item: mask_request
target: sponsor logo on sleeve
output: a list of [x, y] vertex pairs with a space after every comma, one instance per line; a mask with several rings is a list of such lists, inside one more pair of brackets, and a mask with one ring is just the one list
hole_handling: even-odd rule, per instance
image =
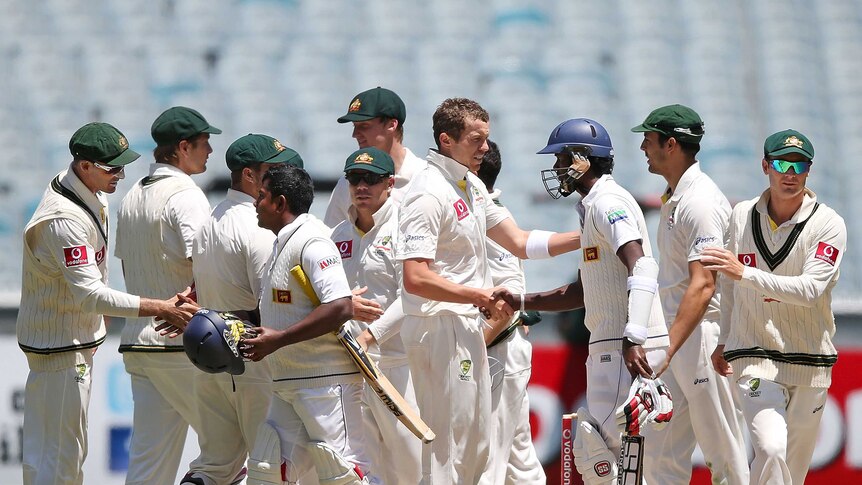
[[65, 265], [67, 267], [74, 267], [89, 264], [88, 252], [86, 246], [83, 245], [79, 246], [75, 246], [63, 248], [64, 253]]
[[833, 246], [827, 243], [819, 241], [815, 256], [815, 258], [826, 262], [833, 266], [836, 264], [839, 253], [839, 250]]
[[629, 217], [624, 207], [619, 207], [617, 208], [613, 208], [606, 212], [606, 216], [610, 224], [614, 224], [619, 221], [627, 219]]
[[348, 240], [344, 241], [336, 241], [335, 244], [339, 251], [341, 258], [343, 259], [352, 257], [352, 240]]
[[459, 221], [462, 220], [469, 215], [469, 210], [467, 205], [464, 200], [459, 198], [453, 205], [455, 209], [457, 218]]
[[695, 250], [699, 253], [704, 249], [708, 247], [720, 247], [720, 242], [718, 238], [714, 236], [697, 236], [694, 242], [694, 246]]
[[273, 288], [272, 293], [273, 302], [276, 303], [288, 304], [292, 303], [292, 298], [290, 290], [285, 290]]
[[587, 262], [593, 261], [597, 261], [600, 259], [599, 248], [597, 245], [592, 247], [588, 247], [583, 249], [583, 260]]
[[317, 264], [321, 270], [325, 270], [330, 268], [341, 264], [341, 259], [332, 255], [331, 257], [324, 258], [318, 261]]
[[755, 253], [742, 253], [738, 255], [738, 259], [744, 266], [751, 267], [757, 267], [756, 257]]
[[95, 256], [96, 264], [99, 265], [104, 261], [105, 251], [105, 246], [103, 246], [100, 250], [95, 253]]

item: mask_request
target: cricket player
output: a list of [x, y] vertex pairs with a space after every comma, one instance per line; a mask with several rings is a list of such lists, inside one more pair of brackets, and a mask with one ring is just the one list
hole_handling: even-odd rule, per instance
[[[127, 288], [132, 292], [167, 297], [180, 293], [193, 283], [192, 258], [194, 235], [209, 218], [210, 207], [207, 198], [189, 175], [205, 172], [207, 159], [212, 150], [209, 141], [210, 134], [218, 134], [222, 131], [210, 125], [200, 113], [187, 107], [172, 107], [158, 116], [152, 125], [151, 134], [157, 145], [154, 151], [155, 162], [150, 167], [149, 175], [136, 182], [124, 198], [118, 213], [116, 256], [121, 259]], [[131, 375], [134, 406], [133, 429], [129, 451], [129, 466], [126, 484], [166, 484], [175, 481], [189, 424], [198, 429], [195, 397], [191, 387], [192, 378], [198, 371], [184, 354], [182, 341], [160, 331], [152, 318], [129, 318], [123, 328], [120, 347], [127, 372]]]
[[[392, 189], [391, 196], [395, 205], [399, 205], [413, 176], [424, 168], [427, 164], [425, 160], [418, 157], [410, 150], [403, 146], [404, 124], [406, 117], [406, 108], [400, 97], [389, 89], [378, 87], [358, 93], [350, 103], [346, 114], [338, 118], [339, 123], [353, 122], [353, 137], [357, 142], [360, 149], [373, 147], [388, 153], [394, 161], [395, 169], [395, 183]], [[340, 222], [348, 219], [348, 210], [351, 204], [351, 200], [346, 179], [340, 178], [332, 193], [323, 222], [330, 227], [334, 227]]]
[[268, 262], [260, 298], [261, 327], [255, 328], [252, 336], [243, 338], [240, 347], [243, 356], [257, 362], [269, 355], [274, 394], [266, 420], [259, 430], [249, 461], [248, 485], [293, 483], [315, 470], [320, 484], [358, 484], [370, 466], [366, 453], [360, 404], [363, 380], [353, 361], [332, 333], [353, 316], [351, 292], [336, 245], [329, 239], [330, 229], [308, 212], [313, 199], [313, 185], [310, 177], [303, 169], [280, 163], [270, 168], [264, 176], [256, 203], [259, 225], [277, 234], [273, 253]]
[[[369, 355], [410, 405], [416, 407], [415, 394], [404, 347], [399, 331], [404, 316], [400, 296], [401, 263], [395, 260], [397, 233], [396, 207], [391, 195], [395, 181], [395, 165], [389, 154], [376, 148], [371, 147], [355, 151], [346, 159], [345, 178], [348, 182], [352, 205], [349, 210], [350, 218], [335, 227], [331, 236], [340, 253], [348, 280], [354, 289], [367, 288], [364, 296], [378, 303], [385, 311], [381, 317], [370, 324], [354, 319], [350, 325], [359, 343], [367, 348]], [[396, 417], [369, 386], [365, 386], [363, 396], [363, 414], [367, 446], [372, 464], [371, 473], [387, 484], [419, 483], [421, 476], [421, 442]]]
[[[576, 281], [551, 291], [524, 295], [523, 304], [526, 309], [558, 311], [586, 308], [585, 324], [590, 333], [589, 355], [586, 362], [587, 374], [586, 409], [578, 409], [578, 430], [574, 447], [575, 463], [586, 485], [596, 485], [614, 481], [619, 454], [621, 426], [616, 417], [617, 408], [627, 401], [633, 378], [640, 376], [649, 380], [655, 376], [647, 358], [662, 361], [669, 341], [657, 293], [658, 266], [653, 258], [644, 216], [633, 196], [613, 179], [614, 153], [610, 135], [601, 124], [591, 119], [577, 118], [560, 123], [552, 130], [547, 145], [537, 153], [555, 155], [556, 161], [552, 169], [543, 171], [543, 179], [549, 194], [553, 199], [577, 193], [581, 197], [576, 207], [581, 220], [583, 260]], [[663, 407], [657, 414], [665, 421], [671, 410], [669, 397], [660, 401]]]
[[[514, 311], [503, 300], [494, 300], [485, 241], [486, 235], [520, 258], [548, 257], [579, 248], [579, 233], [553, 233], [545, 231], [522, 231], [511, 219], [505, 210], [495, 205], [481, 181], [472, 173], [478, 169], [488, 148], [489, 115], [477, 102], [463, 98], [449, 98], [438, 107], [432, 120], [437, 148], [429, 150], [427, 167], [415, 176], [400, 208], [397, 259], [403, 262], [402, 301], [406, 315], [401, 329], [412, 376], [423, 376], [414, 382], [420, 415], [437, 434], [435, 441], [423, 448], [423, 484], [479, 483], [487, 464], [490, 438], [493, 434], [490, 398], [490, 381], [485, 343], [486, 334], [498, 333], [501, 325], [507, 324]], [[486, 328], [478, 316], [483, 308], [497, 327]]]
[[108, 123], [89, 123], [78, 129], [71, 138], [69, 146], [73, 162], [52, 180], [24, 231], [22, 292], [16, 327], [18, 342], [27, 359], [30, 370], [26, 383], [22, 449], [23, 463], [23, 484], [28, 485], [80, 485], [84, 483], [82, 468], [88, 449], [87, 424], [92, 378], [93, 355], [107, 334], [103, 315], [131, 318], [156, 316], [179, 326], [188, 321], [197, 307], [193, 305], [177, 305], [177, 297], [165, 301], [149, 299], [113, 290], [107, 286], [107, 257], [109, 228], [107, 194], [114, 193], [127, 165], [139, 158], [122, 133]]
[[[487, 351], [492, 379], [491, 401], [496, 433], [491, 442], [489, 468], [485, 473], [491, 473], [491, 483], [514, 485], [545, 484], [546, 477], [533, 445], [529, 416], [529, 400], [527, 388], [531, 373], [532, 346], [526, 338], [526, 327], [519, 325], [510, 335], [495, 345], [490, 343]], [[492, 240], [486, 239], [492, 285], [502, 287], [515, 294], [523, 294], [526, 289], [522, 261]], [[488, 139], [488, 149], [476, 174], [484, 185], [494, 203], [502, 207], [500, 200], [501, 190], [493, 188], [502, 166], [500, 151], [496, 143]], [[515, 312], [511, 320], [526, 318], [521, 312]]]
[[[217, 205], [194, 239], [192, 263], [198, 303], [204, 308], [222, 310], [250, 317], [250, 321], [259, 322], [258, 299], [266, 263], [271, 253], [275, 236], [272, 232], [258, 226], [254, 202], [260, 189], [263, 175], [274, 165], [285, 163], [302, 168], [303, 162], [299, 154], [272, 137], [261, 134], [249, 134], [234, 141], [228, 148], [225, 157], [232, 181], [226, 199]], [[249, 452], [254, 445], [258, 428], [265, 420], [272, 395], [272, 379], [268, 361], [246, 363], [243, 375], [196, 373], [194, 379], [195, 402], [201, 425], [196, 431], [201, 454], [180, 483], [200, 485], [217, 485], [238, 483], [247, 475], [243, 466]]]
[[837, 353], [832, 341], [835, 331], [834, 317], [831, 308], [831, 293], [839, 278], [839, 267], [846, 250], [847, 231], [844, 221], [835, 211], [818, 200], [816, 194], [806, 187], [807, 178], [813, 165], [814, 147], [806, 136], [796, 130], [783, 130], [769, 136], [765, 142], [761, 168], [770, 185], [759, 197], [737, 204], [731, 213], [728, 249], [708, 248], [703, 251], [701, 259], [707, 269], [722, 272], [721, 336], [712, 357], [716, 371], [731, 378], [732, 388], [748, 425], [754, 450], [754, 459], [751, 465], [751, 484], [804, 484], [813, 453]]
[[671, 390], [674, 400], [674, 417], [663, 430], [643, 429], [648, 454], [660, 450], [657, 459], [645, 460], [645, 477], [649, 484], [689, 484], [692, 469], [691, 455], [699, 442], [714, 482], [740, 485], [748, 482], [748, 466], [739, 413], [734, 405], [728, 379], [716, 373], [711, 364], [709, 355], [716, 346], [719, 335], [719, 294], [716, 290], [716, 273], [705, 268], [701, 258], [705, 247], [723, 247], [731, 206], [716, 184], [701, 170], [696, 157], [704, 131], [704, 125], [699, 115], [688, 106], [672, 105], [655, 109], [633, 132], [643, 132], [644, 138], [640, 148], [646, 154], [649, 171], [665, 178], [668, 186], [663, 197], [657, 239], [660, 255], [659, 294], [669, 332], [669, 344], [665, 363], [650, 363]]

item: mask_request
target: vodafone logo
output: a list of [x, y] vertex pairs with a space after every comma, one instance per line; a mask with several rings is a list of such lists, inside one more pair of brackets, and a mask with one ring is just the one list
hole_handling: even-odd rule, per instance
[[839, 253], [839, 250], [833, 246], [827, 243], [823, 242], [819, 242], [817, 250], [815, 256], [815, 258], [826, 262], [833, 266], [836, 264]]
[[352, 240], [348, 240], [344, 241], [339, 241], [335, 242], [336, 245], [339, 251], [340, 255], [342, 259], [349, 258], [352, 256]]
[[102, 263], [104, 261], [105, 251], [106, 248], [103, 246], [100, 250], [95, 253], [95, 257], [96, 263], [97, 265]]
[[751, 267], [757, 267], [756, 256], [754, 253], [743, 253], [738, 255], [738, 259], [744, 266]]
[[468, 207], [466, 203], [463, 199], [460, 199], [453, 204], [456, 211], [457, 218], [459, 221], [462, 220], [469, 215], [469, 211]]
[[86, 246], [80, 245], [82, 246], [76, 246], [63, 248], [65, 265], [67, 268], [72, 267], [85, 265], [89, 263], [89, 259]]

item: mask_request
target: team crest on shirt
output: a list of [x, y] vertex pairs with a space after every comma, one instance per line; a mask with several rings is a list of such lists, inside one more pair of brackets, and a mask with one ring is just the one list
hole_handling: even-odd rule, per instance
[[592, 247], [587, 247], [583, 249], [583, 260], [586, 262], [599, 261], [600, 257], [599, 248], [597, 245]]
[[472, 361], [467, 359], [460, 361], [459, 369], [460, 371], [459, 376], [460, 380], [464, 381], [468, 381], [472, 379]]
[[88, 252], [86, 246], [82, 245], [63, 248], [65, 265], [67, 268], [86, 265], [90, 262]]
[[324, 258], [318, 261], [317, 264], [321, 270], [326, 270], [332, 267], [337, 266], [341, 264], [341, 259], [332, 255], [331, 257]]
[[758, 390], [761, 382], [760, 378], [753, 378], [748, 381], [749, 397], [755, 398], [760, 396], [761, 392]]
[[755, 253], [741, 253], [737, 255], [738, 259], [744, 266], [757, 268], [757, 265], [756, 257]]
[[465, 219], [469, 214], [469, 210], [467, 205], [464, 200], [459, 198], [453, 205], [455, 209], [457, 218], [459, 221]]
[[666, 223], [668, 231], [669, 230], [673, 228], [675, 224], [675, 215], [677, 207], [675, 205], [671, 210], [667, 220]]
[[628, 215], [624, 207], [615, 207], [608, 210], [605, 214], [610, 224], [614, 224], [622, 220], [628, 219]]
[[290, 290], [284, 290], [273, 288], [272, 293], [273, 302], [276, 303], [288, 304], [292, 303], [292, 298]]
[[335, 244], [339, 251], [341, 258], [344, 259], [352, 257], [352, 240], [347, 240], [343, 241], [336, 241]]
[[87, 369], [87, 363], [76, 364], [75, 369], [76, 373], [75, 380], [78, 383], [84, 383], [86, 379]]
[[815, 256], [815, 258], [828, 263], [832, 266], [836, 264], [839, 253], [839, 250], [833, 246], [827, 243], [819, 241]]
[[380, 256], [384, 256], [387, 252], [392, 250], [391, 243], [391, 236], [388, 235], [381, 238], [374, 242], [374, 249], [376, 253]]

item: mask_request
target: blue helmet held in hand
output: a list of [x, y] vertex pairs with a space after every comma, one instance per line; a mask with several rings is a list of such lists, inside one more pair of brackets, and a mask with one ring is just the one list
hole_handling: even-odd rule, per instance
[[226, 372], [233, 375], [243, 374], [245, 369], [244, 361], [238, 349], [238, 345], [246, 330], [254, 325], [228, 312], [222, 312], [206, 309], [200, 309], [194, 315], [189, 322], [183, 333], [183, 344], [185, 352], [194, 365], [201, 370], [208, 373], [217, 373]]

